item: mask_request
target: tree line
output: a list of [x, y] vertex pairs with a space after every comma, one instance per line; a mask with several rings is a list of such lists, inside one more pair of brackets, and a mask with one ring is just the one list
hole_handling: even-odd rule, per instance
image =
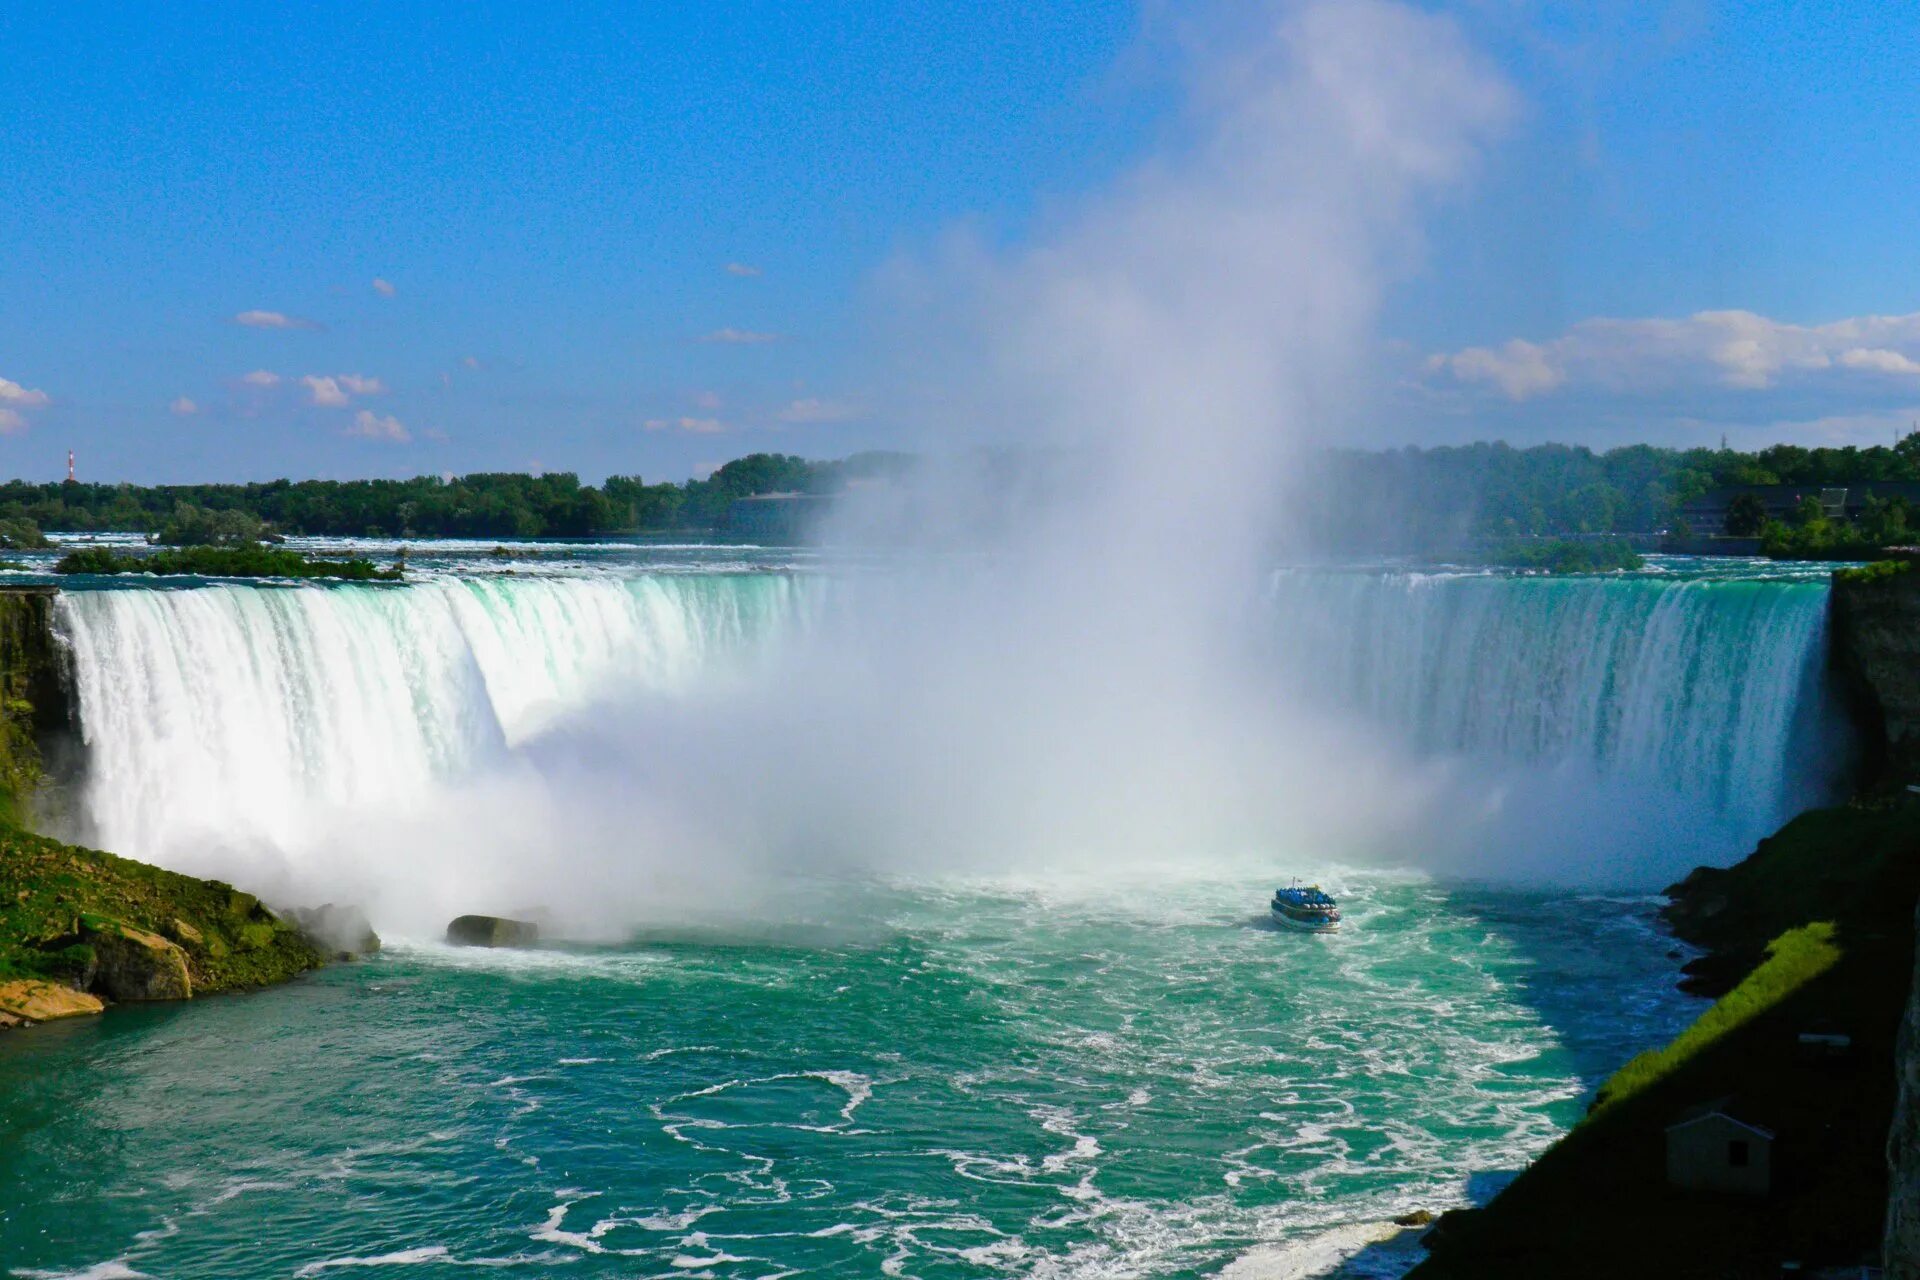
[[625, 534], [724, 533], [729, 509], [738, 498], [771, 492], [833, 493], [860, 479], [897, 474], [908, 462], [901, 454], [868, 453], [836, 461], [813, 461], [790, 455], [760, 453], [734, 460], [700, 481], [647, 483], [640, 476], [611, 476], [600, 486], [584, 485], [575, 473], [479, 473], [466, 476], [354, 481], [288, 480], [243, 484], [166, 485], [0, 482], [0, 529], [9, 521], [43, 530], [140, 532], [177, 545], [253, 540], [267, 533], [294, 535], [497, 538], [588, 537]]
[[[1874, 481], [1920, 481], [1920, 433], [1913, 433], [1891, 446], [1812, 448], [1783, 444], [1748, 453], [1727, 449], [1672, 449], [1638, 444], [1599, 452], [1580, 446], [1545, 445], [1519, 449], [1503, 443], [1380, 451], [1336, 450], [1322, 456], [1300, 500], [1308, 534], [1332, 547], [1389, 551], [1463, 546], [1517, 538], [1614, 534], [1648, 538], [1672, 530], [1681, 506], [1713, 490], [1730, 486], [1780, 484], [1845, 486]], [[1905, 530], [1898, 501], [1875, 513], [1875, 537]]]
[[[866, 453], [831, 462], [763, 452], [731, 461], [702, 480], [648, 483], [638, 476], [614, 475], [598, 486], [584, 485], [575, 473], [494, 473], [409, 479], [152, 486], [14, 481], [0, 484], [0, 540], [26, 546], [32, 529], [140, 532], [173, 545], [241, 543], [276, 534], [358, 537], [567, 538], [638, 534], [724, 536], [735, 500], [764, 493], [834, 494], [861, 480], [892, 479], [910, 484], [915, 458], [898, 453]], [[1887, 447], [1807, 448], [1784, 444], [1753, 452], [1632, 445], [1602, 452], [1565, 444], [1518, 448], [1502, 443], [1379, 451], [1333, 450], [1319, 455], [1290, 501], [1299, 524], [1315, 541], [1334, 549], [1396, 551], [1451, 548], [1533, 537], [1628, 535], [1647, 538], [1672, 528], [1680, 506], [1715, 488], [1751, 484], [1851, 485], [1869, 481], [1920, 481], [1920, 432]], [[1863, 531], [1880, 544], [1920, 529], [1920, 518], [1896, 500], [1872, 511], [1871, 531], [1805, 519], [1767, 531], [1782, 548], [1851, 545]], [[1012, 459], [996, 455], [992, 483], [1012, 502], [1037, 500]], [[1074, 472], [1072, 458], [1035, 455], [1025, 470]]]

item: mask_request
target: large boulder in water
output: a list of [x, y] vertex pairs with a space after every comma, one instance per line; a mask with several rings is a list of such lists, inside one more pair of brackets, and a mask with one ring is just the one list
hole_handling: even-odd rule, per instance
[[531, 922], [484, 915], [464, 915], [451, 921], [447, 929], [446, 941], [454, 945], [496, 947], [528, 947], [537, 944], [539, 936], [538, 926]]
[[91, 919], [82, 930], [82, 940], [93, 949], [97, 964], [91, 984], [94, 990], [117, 1002], [190, 999], [192, 990], [186, 954], [180, 946], [163, 937], [111, 920]]

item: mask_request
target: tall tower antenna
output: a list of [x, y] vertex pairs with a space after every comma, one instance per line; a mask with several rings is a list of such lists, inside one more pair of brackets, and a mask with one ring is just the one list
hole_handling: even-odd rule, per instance
[[69, 448], [67, 463], [68, 461], [67, 483], [75, 483], [75, 455], [73, 450]]

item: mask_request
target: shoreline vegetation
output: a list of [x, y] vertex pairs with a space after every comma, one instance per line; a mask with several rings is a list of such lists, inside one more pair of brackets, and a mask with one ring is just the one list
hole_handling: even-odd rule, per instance
[[125, 574], [261, 578], [330, 579], [360, 582], [403, 580], [404, 570], [400, 563], [383, 570], [366, 557], [341, 560], [308, 557], [294, 551], [256, 544], [221, 546], [186, 546], [141, 553], [124, 553], [105, 548], [84, 548], [67, 553], [54, 565], [53, 573], [110, 576]]

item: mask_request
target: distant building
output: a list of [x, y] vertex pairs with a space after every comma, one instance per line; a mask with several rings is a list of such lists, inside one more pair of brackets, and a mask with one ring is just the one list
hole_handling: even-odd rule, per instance
[[1667, 1183], [1681, 1190], [1764, 1197], [1770, 1193], [1772, 1155], [1775, 1133], [1732, 1114], [1726, 1098], [1690, 1110], [1665, 1129]]
[[1867, 482], [1843, 487], [1816, 485], [1737, 485], [1713, 490], [1680, 506], [1678, 517], [1699, 537], [1718, 535], [1723, 531], [1727, 509], [1736, 497], [1748, 493], [1760, 498], [1768, 519], [1786, 521], [1805, 498], [1814, 497], [1826, 518], [1854, 520], [1862, 513], [1869, 496], [1884, 500], [1898, 496], [1920, 507], [1920, 482]]

